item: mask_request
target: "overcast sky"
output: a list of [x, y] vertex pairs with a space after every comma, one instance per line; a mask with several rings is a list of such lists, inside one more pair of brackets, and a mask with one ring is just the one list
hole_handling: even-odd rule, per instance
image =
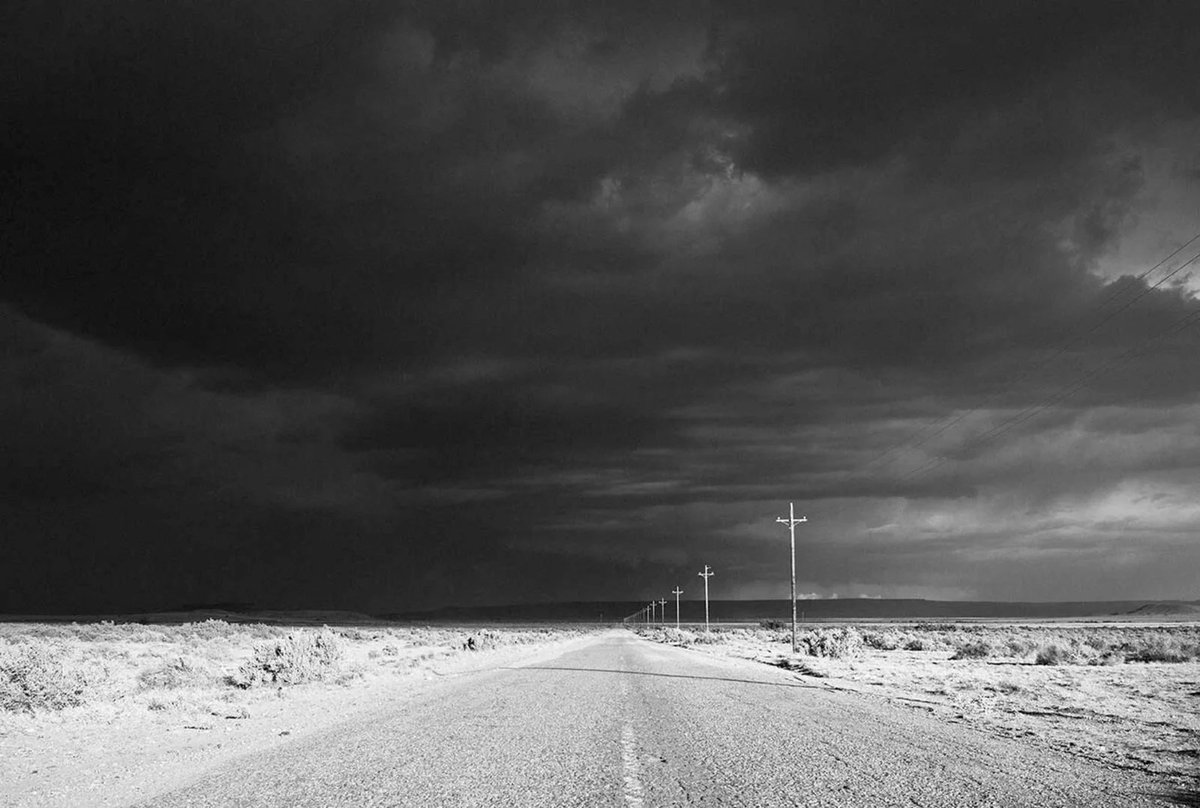
[[386, 611], [452, 604], [663, 597], [676, 585], [698, 597], [702, 565], [714, 567], [713, 597], [787, 597], [787, 502], [811, 520], [797, 529], [799, 591], [807, 595], [1037, 600], [1200, 597], [1200, 281], [1199, 240], [1154, 268], [1200, 231], [1200, 62], [1194, 5], [1186, 2], [375, 3], [272, 0], [224, 3], [98, 1], [7, 11], [0, 43], [2, 267], [0, 277], [0, 612], [134, 610], [213, 602]]

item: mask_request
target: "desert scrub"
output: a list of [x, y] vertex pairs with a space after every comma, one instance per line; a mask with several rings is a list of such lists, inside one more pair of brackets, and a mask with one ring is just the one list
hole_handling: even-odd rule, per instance
[[1010, 637], [1005, 642], [1004, 648], [1008, 655], [1012, 657], [1021, 658], [1026, 657], [1037, 650], [1038, 644], [1032, 639], [1021, 637]]
[[697, 638], [696, 633], [688, 630], [669, 627], [662, 630], [660, 635], [658, 641], [673, 645], [684, 647], [694, 644]]
[[1067, 646], [1056, 643], [1050, 643], [1040, 647], [1036, 652], [1035, 661], [1037, 665], [1061, 665], [1072, 664], [1076, 662], [1077, 656], [1074, 650]]
[[228, 682], [237, 687], [248, 688], [256, 684], [297, 684], [335, 677], [344, 652], [341, 640], [327, 628], [314, 632], [296, 632], [283, 638], [256, 645], [251, 659], [242, 665], [237, 672], [228, 677]]
[[992, 655], [993, 650], [991, 644], [985, 640], [977, 640], [959, 644], [954, 653], [950, 658], [955, 660], [972, 659], [983, 659]]
[[882, 632], [881, 631], [862, 631], [861, 635], [864, 645], [872, 649], [889, 651], [898, 649], [905, 644], [905, 637], [897, 631], [891, 630]]
[[87, 679], [81, 671], [74, 667], [63, 651], [44, 641], [34, 641], [12, 645], [0, 645], [0, 709], [13, 712], [33, 712], [38, 709], [56, 710], [80, 705], [84, 702], [88, 684]]
[[1197, 644], [1166, 633], [1156, 633], [1143, 637], [1139, 645], [1131, 649], [1127, 656], [1127, 660], [1131, 662], [1157, 662], [1180, 663], [1196, 658], [1200, 653], [1200, 649]]
[[203, 662], [187, 656], [179, 656], [158, 666], [144, 670], [137, 677], [139, 685], [144, 689], [174, 689], [191, 686], [212, 684], [219, 681], [209, 666]]
[[806, 632], [798, 637], [798, 646], [810, 656], [840, 658], [855, 656], [861, 652], [863, 647], [863, 640], [858, 631], [852, 628], [840, 628], [836, 629], [825, 629]]
[[709, 644], [718, 644], [728, 639], [727, 632], [713, 631], [709, 631], [699, 631], [695, 632], [694, 644], [702, 645]]

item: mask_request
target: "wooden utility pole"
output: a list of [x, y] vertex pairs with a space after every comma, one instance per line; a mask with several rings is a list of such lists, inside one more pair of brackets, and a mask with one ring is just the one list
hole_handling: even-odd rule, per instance
[[660, 607], [660, 623], [665, 624], [665, 606], [667, 602], [666, 599], [660, 599], [659, 603]]
[[676, 628], [678, 629], [680, 625], [680, 615], [679, 596], [684, 592], [678, 586], [672, 591], [676, 598]]
[[794, 503], [789, 503], [789, 518], [778, 517], [775, 521], [788, 525], [790, 532], [791, 556], [791, 574], [792, 648], [793, 654], [797, 653], [797, 609], [795, 563], [795, 525], [806, 522], [807, 518], [802, 516], [798, 520], [794, 514]]
[[651, 601], [649, 606], [650, 610], [650, 619], [651, 623], [654, 623], [656, 619], [656, 601]]
[[710, 631], [709, 624], [709, 608], [708, 585], [708, 578], [716, 574], [710, 570], [709, 565], [705, 565], [703, 572], [698, 573], [699, 576], [704, 578], [705, 620], [705, 629], [706, 633]]

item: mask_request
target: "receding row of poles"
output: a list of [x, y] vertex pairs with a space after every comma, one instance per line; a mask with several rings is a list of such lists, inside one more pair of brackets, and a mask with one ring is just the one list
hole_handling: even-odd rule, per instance
[[[667, 602], [665, 598], [657, 601], [652, 600], [649, 604], [638, 612], [625, 617], [623, 622], [654, 622], [663, 623], [666, 619], [666, 606]], [[715, 574], [707, 564], [702, 572], [697, 574], [704, 579], [705, 631], [709, 631], [709, 613], [708, 578]], [[680, 624], [680, 596], [684, 591], [677, 585], [671, 593], [675, 596], [675, 619], [676, 629]]]
[[[795, 559], [795, 531], [796, 525], [807, 522], [806, 516], [795, 517], [794, 502], [789, 504], [789, 517], [779, 517], [775, 520], [788, 526], [790, 534], [791, 566], [791, 586], [790, 590], [792, 611], [791, 620], [792, 650], [794, 654], [797, 650], [797, 613]], [[641, 622], [666, 622], [666, 598], [651, 603], [637, 612], [624, 618], [624, 622], [636, 621]], [[704, 579], [705, 632], [709, 631], [709, 592], [708, 579], [716, 573], [706, 564], [703, 570], [697, 574]], [[675, 622], [677, 629], [680, 624], [680, 604], [679, 597], [684, 591], [677, 585], [672, 592], [675, 596]]]

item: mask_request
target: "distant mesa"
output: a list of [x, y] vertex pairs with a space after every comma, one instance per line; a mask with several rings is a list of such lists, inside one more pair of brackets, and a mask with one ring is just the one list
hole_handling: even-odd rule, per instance
[[185, 604], [167, 611], [141, 614], [136, 616], [148, 622], [160, 623], [195, 622], [207, 619], [215, 619], [240, 623], [262, 623], [287, 625], [300, 624], [367, 624], [380, 622], [380, 618], [358, 612], [345, 610], [298, 609], [290, 610], [257, 608], [253, 603], [210, 603], [206, 604]]
[[[797, 603], [801, 621], [805, 623], [854, 620], [1016, 620], [1184, 617], [1200, 614], [1200, 603], [1129, 601], [1044, 602], [942, 601], [916, 599], [875, 599], [846, 598], [806, 600]], [[385, 615], [388, 619], [406, 622], [494, 622], [503, 623], [542, 622], [619, 622], [627, 615], [637, 615], [647, 604], [636, 601], [616, 602], [578, 602], [446, 607], [438, 609]], [[784, 600], [714, 600], [710, 602], [713, 622], [753, 624], [765, 619], [790, 619], [791, 601]], [[703, 601], [681, 600], [680, 617], [683, 623], [704, 622]], [[668, 623], [674, 618], [674, 603], [669, 603], [667, 609]], [[1149, 611], [1164, 606], [1179, 608], [1179, 611]]]
[[250, 611], [255, 608], [255, 604], [251, 602], [207, 602], [203, 603], [189, 603], [181, 604], [166, 610], [172, 612], [203, 611], [215, 611], [238, 612]]
[[1146, 603], [1128, 612], [1129, 615], [1158, 616], [1171, 616], [1200, 615], [1200, 602], [1172, 601]]

